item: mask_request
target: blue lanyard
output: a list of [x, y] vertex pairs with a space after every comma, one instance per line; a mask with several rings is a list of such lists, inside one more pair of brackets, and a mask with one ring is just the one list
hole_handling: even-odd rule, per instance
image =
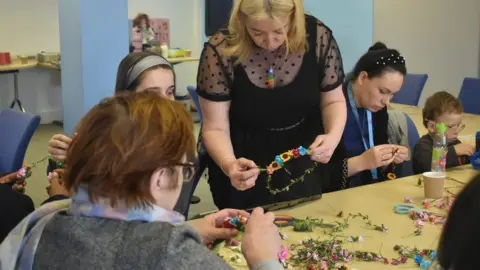
[[[369, 145], [367, 145], [366, 141], [363, 135], [363, 126], [360, 125], [360, 119], [357, 107], [354, 100], [353, 95], [353, 91], [351, 83], [349, 83], [348, 86], [348, 95], [349, 103], [355, 118], [358, 127], [361, 135], [365, 150], [366, 151], [374, 147], [373, 130], [372, 119], [372, 115], [371, 111], [366, 110], [367, 121], [368, 129], [368, 135]], [[377, 172], [376, 168], [371, 170], [371, 172], [373, 180], [377, 180]]]

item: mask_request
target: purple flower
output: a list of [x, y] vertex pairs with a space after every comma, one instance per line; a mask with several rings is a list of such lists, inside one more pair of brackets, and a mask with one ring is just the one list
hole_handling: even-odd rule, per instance
[[25, 178], [26, 176], [26, 168], [23, 167], [17, 171], [17, 178]]
[[282, 245], [279, 254], [278, 252], [278, 257], [280, 262], [283, 263], [287, 260], [289, 256], [288, 249], [283, 246]]

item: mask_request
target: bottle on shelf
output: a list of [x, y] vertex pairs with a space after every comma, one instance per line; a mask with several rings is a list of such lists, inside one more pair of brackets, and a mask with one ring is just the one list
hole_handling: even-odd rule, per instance
[[166, 59], [168, 58], [169, 51], [169, 47], [168, 46], [166, 43], [162, 43], [160, 49], [161, 47], [161, 56]]
[[440, 172], [445, 173], [446, 171], [447, 144], [446, 132], [447, 130], [445, 123], [440, 123], [436, 125], [436, 132], [432, 139], [433, 139], [432, 161], [432, 165], [431, 172]]

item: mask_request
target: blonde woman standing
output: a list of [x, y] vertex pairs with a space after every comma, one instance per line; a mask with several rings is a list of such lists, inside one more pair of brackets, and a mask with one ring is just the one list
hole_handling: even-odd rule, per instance
[[[202, 139], [208, 153], [209, 182], [215, 203], [219, 208], [246, 208], [321, 194], [332, 179], [339, 179], [345, 164], [344, 160], [329, 162], [341, 138], [346, 120], [346, 103], [341, 87], [344, 77], [341, 55], [331, 30], [313, 16], [305, 15], [302, 0], [235, 0], [227, 32], [217, 33], [205, 45], [199, 66], [197, 86], [204, 118]], [[287, 191], [272, 195], [266, 187], [267, 174], [259, 171], [259, 167], [267, 167], [277, 155], [300, 146], [311, 149], [310, 158], [299, 158], [288, 165], [288, 171], [277, 171], [272, 177], [272, 188], [282, 188], [317, 163], [315, 170], [304, 178], [303, 182], [294, 185]]]

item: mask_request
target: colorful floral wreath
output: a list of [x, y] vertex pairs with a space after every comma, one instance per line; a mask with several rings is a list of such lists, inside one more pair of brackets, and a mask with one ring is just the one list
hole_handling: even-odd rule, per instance
[[281, 189], [275, 189], [271, 187], [271, 183], [272, 177], [275, 171], [282, 169], [282, 168], [286, 170], [284, 166], [288, 162], [292, 160], [300, 158], [300, 157], [310, 155], [311, 151], [307, 149], [302, 146], [288, 151], [276, 156], [274, 161], [265, 169], [261, 170], [268, 174], [267, 181], [267, 188], [270, 192], [270, 193], [274, 195], [282, 192], [289, 191], [290, 187], [300, 182], [303, 182], [305, 176], [313, 172], [317, 165], [316, 161], [312, 167], [306, 170], [303, 175], [297, 178], [292, 179], [288, 185]]

